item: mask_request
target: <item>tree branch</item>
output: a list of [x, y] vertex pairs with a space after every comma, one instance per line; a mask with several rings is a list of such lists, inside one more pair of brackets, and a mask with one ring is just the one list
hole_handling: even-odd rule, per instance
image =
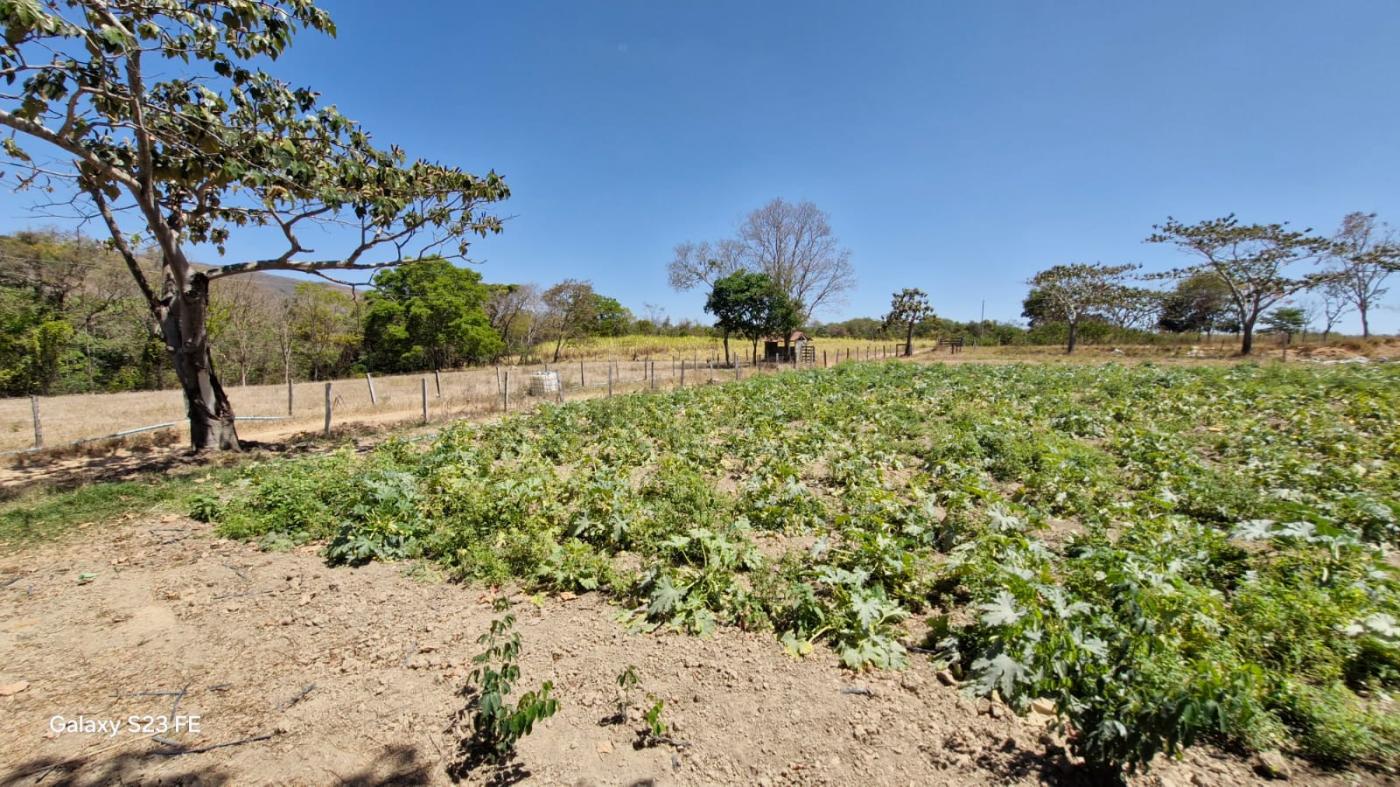
[[139, 188], [139, 182], [129, 174], [106, 163], [81, 146], [77, 141], [61, 136], [40, 123], [16, 116], [6, 110], [0, 110], [0, 124], [50, 143], [76, 157], [84, 163], [94, 168], [108, 178], [132, 188]]
[[114, 245], [125, 261], [130, 271], [153, 313], [158, 312], [162, 304], [155, 294], [144, 274], [133, 251], [127, 243], [100, 189], [95, 186], [89, 186], [87, 191], [100, 213], [110, 232]]

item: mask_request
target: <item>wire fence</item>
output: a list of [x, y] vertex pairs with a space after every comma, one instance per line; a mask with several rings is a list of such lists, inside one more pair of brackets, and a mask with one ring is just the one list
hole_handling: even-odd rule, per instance
[[[835, 366], [839, 363], [897, 357], [902, 346], [873, 343], [866, 347], [817, 352], [805, 362], [758, 362], [693, 355], [666, 359], [620, 360], [607, 359], [483, 367], [389, 376], [366, 374], [356, 378], [228, 387], [226, 392], [237, 416], [239, 437], [256, 440], [304, 432], [325, 431], [348, 424], [378, 425], [415, 420], [435, 421], [525, 410], [542, 402], [723, 383], [785, 369]], [[182, 391], [165, 390], [0, 399], [0, 455], [15, 455], [154, 434], [171, 443], [189, 439]], [[558, 386], [537, 383], [532, 393], [531, 378], [549, 371], [557, 375]], [[916, 345], [916, 354], [933, 351], [928, 345]]]

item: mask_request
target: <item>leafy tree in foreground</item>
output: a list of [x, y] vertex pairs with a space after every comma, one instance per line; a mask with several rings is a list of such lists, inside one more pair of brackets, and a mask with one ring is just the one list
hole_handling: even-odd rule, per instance
[[[0, 49], [0, 124], [14, 132], [2, 145], [18, 188], [62, 189], [104, 223], [156, 322], [184, 392], [194, 449], [239, 449], [233, 410], [214, 371], [206, 323], [211, 280], [265, 269], [318, 273], [332, 269], [377, 269], [436, 253], [466, 254], [466, 236], [500, 231], [501, 222], [478, 207], [508, 197], [508, 188], [494, 172], [484, 177], [425, 161], [408, 162], [401, 150], [374, 148], [366, 131], [331, 107], [319, 107], [313, 90], [289, 86], [255, 67], [282, 54], [300, 29], [335, 33], [330, 16], [307, 0], [212, 3], [164, 0], [6, 0], [0, 4], [4, 41]], [[193, 268], [186, 253], [189, 243], [210, 243], [222, 253], [232, 231], [245, 226], [273, 227], [285, 240], [279, 255], [203, 271]], [[337, 253], [312, 258], [300, 235], [307, 226], [332, 221], [353, 239]], [[136, 251], [149, 242], [160, 260], [159, 278], [153, 281], [140, 264]]]
[[445, 259], [434, 258], [415, 261], [376, 273], [372, 289], [366, 296], [367, 308], [364, 324], [364, 339], [367, 363], [371, 369], [395, 372], [404, 372], [453, 367], [463, 362], [484, 362], [497, 355], [503, 348], [501, 338], [491, 326], [483, 308], [491, 294], [476, 271], [457, 267]]
[[905, 326], [905, 348], [904, 353], [906, 357], [912, 356], [912, 339], [916, 325], [934, 315], [934, 311], [929, 303], [927, 294], [919, 288], [906, 288], [892, 295], [890, 312], [885, 316], [883, 323], [884, 327], [901, 324]]
[[1213, 275], [1228, 288], [1241, 333], [1241, 356], [1252, 353], [1254, 328], [1262, 314], [1288, 297], [1323, 283], [1333, 276], [1324, 273], [1298, 274], [1292, 271], [1299, 264], [1318, 261], [1335, 249], [1333, 242], [1311, 234], [1311, 230], [1291, 231], [1286, 224], [1242, 224], [1232, 215], [1188, 225], [1169, 217], [1164, 224], [1155, 226], [1147, 242], [1172, 244], [1198, 258], [1200, 262], [1172, 272], [1167, 276], [1184, 277], [1200, 274]]
[[1074, 353], [1079, 325], [1084, 319], [1108, 307], [1127, 290], [1121, 283], [1122, 275], [1138, 267], [1130, 264], [1113, 266], [1098, 264], [1075, 263], [1055, 266], [1035, 275], [1030, 282], [1032, 292], [1038, 294], [1038, 308], [1045, 317], [1066, 323], [1068, 330], [1066, 354]]

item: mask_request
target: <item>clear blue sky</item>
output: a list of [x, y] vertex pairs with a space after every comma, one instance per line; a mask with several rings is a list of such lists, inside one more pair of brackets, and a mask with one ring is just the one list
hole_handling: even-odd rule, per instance
[[[921, 286], [943, 316], [974, 319], [985, 297], [987, 317], [1016, 319], [1026, 279], [1039, 268], [1066, 261], [1139, 262], [1162, 269], [1181, 259], [1170, 249], [1142, 244], [1152, 225], [1171, 215], [1188, 221], [1235, 212], [1248, 221], [1280, 221], [1331, 231], [1346, 211], [1367, 209], [1400, 225], [1400, 103], [1394, 99], [1400, 63], [1400, 2], [1369, 2], [811, 2], [384, 2], [325, 0], [339, 27], [338, 39], [306, 34], [272, 70], [293, 82], [312, 86], [387, 143], [399, 144], [415, 155], [505, 175], [515, 195], [501, 210], [512, 216], [505, 232], [473, 247], [487, 281], [551, 281], [584, 277], [640, 314], [644, 302], [660, 305], [673, 317], [700, 317], [703, 294], [670, 292], [664, 271], [675, 242], [726, 236], [747, 211], [776, 196], [818, 203], [852, 253], [860, 285], [827, 319], [882, 313], [894, 288]], [[272, 250], [236, 234], [231, 260]], [[1400, 331], [1400, 314], [1393, 307], [1373, 320], [1378, 330]]]

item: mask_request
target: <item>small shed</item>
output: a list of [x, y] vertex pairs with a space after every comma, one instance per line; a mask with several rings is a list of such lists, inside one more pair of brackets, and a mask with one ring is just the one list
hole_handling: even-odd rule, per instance
[[764, 338], [764, 361], [772, 363], [793, 363], [800, 359], [808, 359], [814, 356], [815, 351], [811, 338], [802, 331], [794, 331], [785, 338], [781, 336], [772, 336]]

